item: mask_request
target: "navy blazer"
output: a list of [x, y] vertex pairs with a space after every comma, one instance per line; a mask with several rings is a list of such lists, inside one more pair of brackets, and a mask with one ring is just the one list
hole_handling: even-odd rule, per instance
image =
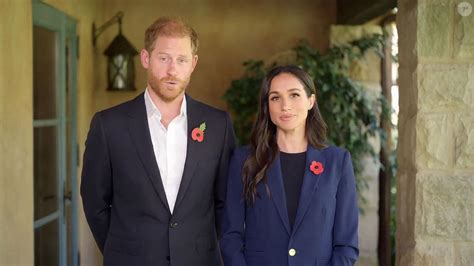
[[[170, 211], [153, 148], [147, 120], [147, 116], [143, 93], [133, 100], [97, 113], [92, 120], [90, 130], [87, 138], [82, 175], [81, 190], [85, 215], [95, 239], [104, 257], [104, 265], [119, 266], [153, 266], [157, 265], [184, 266], [214, 266], [221, 265], [218, 238], [227, 185], [226, 181], [230, 156], [235, 146], [235, 138], [230, 118], [226, 113], [194, 100], [186, 94], [188, 135], [186, 160], [174, 210]], [[203, 142], [192, 141], [191, 132], [203, 122], [207, 123]]]
[[[358, 212], [355, 181], [350, 153], [342, 149], [334, 147], [329, 147], [319, 150], [309, 145], [307, 150], [306, 161], [306, 169], [302, 186], [299, 204], [293, 229], [290, 228], [284, 187], [278, 154], [267, 171], [269, 195], [263, 181], [257, 186], [258, 196], [254, 205], [247, 205], [242, 197], [243, 189], [243, 184], [241, 176], [243, 165], [250, 152], [249, 148], [243, 148], [236, 150], [229, 166], [228, 185], [226, 201], [224, 209], [223, 236], [220, 242], [223, 258], [226, 266], [278, 266], [353, 265], [358, 258]], [[315, 174], [309, 169], [312, 161], [321, 162], [324, 168], [323, 173]]]

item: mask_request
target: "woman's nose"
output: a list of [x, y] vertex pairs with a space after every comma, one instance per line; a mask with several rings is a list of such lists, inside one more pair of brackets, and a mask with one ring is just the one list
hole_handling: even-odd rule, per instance
[[287, 111], [291, 110], [291, 107], [289, 102], [288, 99], [282, 99], [281, 103], [281, 107], [282, 111]]

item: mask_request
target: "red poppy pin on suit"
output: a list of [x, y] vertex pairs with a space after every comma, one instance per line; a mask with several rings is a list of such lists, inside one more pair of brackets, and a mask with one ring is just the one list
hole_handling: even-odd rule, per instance
[[204, 132], [206, 128], [206, 125], [204, 121], [203, 123], [201, 123], [199, 127], [194, 128], [192, 131], [191, 136], [194, 141], [201, 142], [204, 140]]
[[313, 161], [312, 160], [310, 167], [310, 171], [314, 173], [316, 175], [317, 175], [321, 174], [324, 170], [323, 164], [321, 162]]

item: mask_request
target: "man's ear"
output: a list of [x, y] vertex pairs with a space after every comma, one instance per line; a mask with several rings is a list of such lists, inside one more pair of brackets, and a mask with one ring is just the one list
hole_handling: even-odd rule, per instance
[[143, 67], [143, 68], [148, 69], [149, 66], [150, 54], [146, 49], [142, 49], [140, 53], [140, 60]]
[[197, 55], [193, 55], [192, 64], [192, 72], [193, 72], [197, 64], [198, 60], [198, 55], [196, 54]]

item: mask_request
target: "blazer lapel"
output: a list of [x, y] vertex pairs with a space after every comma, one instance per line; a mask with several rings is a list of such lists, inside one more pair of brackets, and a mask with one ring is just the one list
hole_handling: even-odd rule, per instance
[[192, 98], [186, 95], [187, 109], [187, 137], [187, 146], [186, 159], [183, 174], [176, 201], [175, 208], [176, 209], [183, 199], [186, 192], [193, 176], [195, 172], [195, 169], [199, 160], [199, 149], [203, 146], [204, 142], [202, 143], [195, 141], [191, 138], [191, 133], [194, 128], [199, 127], [200, 124], [204, 122], [204, 118], [199, 109]]
[[273, 163], [269, 167], [267, 171], [268, 183], [271, 194], [271, 197], [279, 214], [281, 219], [289, 236], [291, 232], [288, 215], [286, 199], [281, 168], [280, 157], [278, 153]]
[[144, 99], [144, 94], [142, 93], [132, 101], [133, 106], [129, 112], [129, 116], [128, 127], [131, 138], [140, 159], [151, 181], [153, 186], [162, 202], [170, 214], [171, 214], [168, 204], [164, 188], [162, 183], [160, 174], [153, 148], [148, 124], [145, 104]]
[[318, 150], [312, 146], [308, 145], [305, 168], [305, 172], [299, 201], [298, 208], [293, 229], [295, 233], [301, 223], [306, 212], [311, 202], [312, 197], [317, 188], [320, 179], [324, 177], [324, 170], [321, 174], [317, 175], [310, 171], [310, 166], [313, 161], [321, 162], [324, 167], [325, 163], [325, 159], [322, 153], [322, 151]]

